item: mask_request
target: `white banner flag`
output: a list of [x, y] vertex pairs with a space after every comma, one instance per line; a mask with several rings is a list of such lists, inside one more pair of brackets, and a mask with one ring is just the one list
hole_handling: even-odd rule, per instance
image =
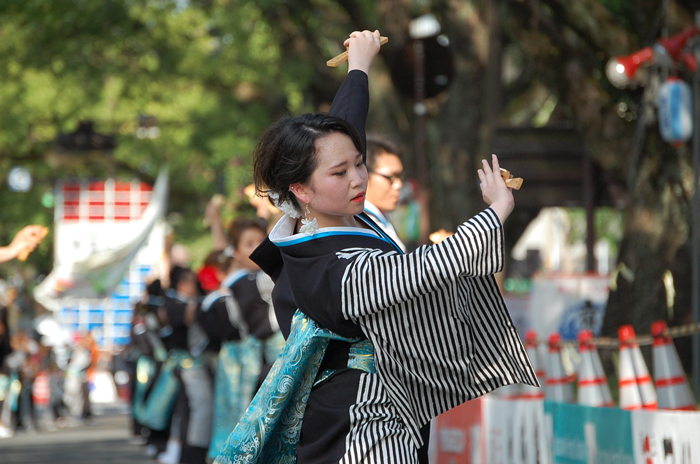
[[56, 239], [56, 257], [53, 270], [34, 291], [35, 299], [48, 309], [56, 311], [61, 307], [60, 300], [87, 298], [104, 298], [113, 292], [128, 269], [131, 262], [145, 243], [157, 222], [162, 218], [166, 210], [168, 195], [168, 171], [162, 170], [159, 174], [149, 203], [140, 219], [124, 223], [101, 223], [97, 226], [79, 222], [57, 225], [55, 233]]

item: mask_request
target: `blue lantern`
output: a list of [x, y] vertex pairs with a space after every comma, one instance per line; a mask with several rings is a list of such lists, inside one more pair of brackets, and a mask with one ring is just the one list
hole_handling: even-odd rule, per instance
[[666, 82], [662, 83], [659, 88], [658, 106], [659, 124], [661, 135], [664, 140], [673, 146], [677, 147], [682, 145], [691, 138], [693, 130], [692, 95], [691, 89], [689, 85], [677, 77], [669, 77]]

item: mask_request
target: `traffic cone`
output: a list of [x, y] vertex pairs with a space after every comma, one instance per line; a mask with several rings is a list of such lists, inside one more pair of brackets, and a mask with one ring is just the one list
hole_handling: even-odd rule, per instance
[[617, 330], [620, 343], [619, 368], [620, 408], [629, 410], [636, 409], [657, 409], [656, 393], [651, 378], [638, 345], [635, 340], [636, 335], [631, 325], [624, 325]]
[[572, 403], [574, 396], [570, 377], [566, 375], [563, 365], [561, 355], [561, 336], [557, 333], [550, 335], [549, 344], [549, 348], [547, 358], [547, 377], [545, 383], [545, 398], [550, 401]]
[[537, 333], [533, 330], [527, 330], [525, 338], [525, 348], [533, 368], [540, 383], [541, 387], [537, 387], [529, 385], [523, 385], [520, 395], [520, 399], [539, 400], [543, 400], [545, 396], [544, 388], [546, 379], [545, 360], [538, 346]]
[[581, 366], [578, 378], [578, 404], [596, 407], [611, 407], [613, 404], [606, 377], [602, 369], [602, 365], [596, 348], [591, 342], [593, 333], [589, 330], [581, 330], [578, 335], [579, 343], [579, 349], [581, 357]]
[[610, 390], [606, 375], [601, 362], [600, 357], [596, 348], [595, 347], [594, 356], [592, 356], [594, 369], [596, 377], [604, 379], [602, 391], [603, 392], [604, 406], [611, 407], [615, 406]]
[[667, 328], [665, 321], [661, 320], [652, 323], [652, 334], [654, 338], [653, 347], [654, 375], [656, 388], [658, 395], [658, 409], [685, 410], [697, 410], [697, 405], [680, 362], [676, 349], [671, 338], [665, 335]]

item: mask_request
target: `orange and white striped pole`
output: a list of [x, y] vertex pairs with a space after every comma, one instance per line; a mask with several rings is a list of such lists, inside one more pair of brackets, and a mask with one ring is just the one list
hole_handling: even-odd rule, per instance
[[658, 396], [658, 409], [685, 410], [698, 410], [697, 406], [673, 342], [671, 338], [665, 335], [667, 331], [666, 321], [660, 320], [652, 323], [654, 373], [655, 383]]

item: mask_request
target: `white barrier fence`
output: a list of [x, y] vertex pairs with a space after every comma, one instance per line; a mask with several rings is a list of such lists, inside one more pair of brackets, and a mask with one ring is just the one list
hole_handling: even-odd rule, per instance
[[431, 463], [436, 464], [594, 464], [700, 464], [700, 412], [639, 410], [627, 411], [616, 408], [597, 408], [573, 404], [546, 402], [535, 400], [506, 400], [490, 395], [467, 403], [442, 415], [435, 420], [431, 442], [432, 446]]

